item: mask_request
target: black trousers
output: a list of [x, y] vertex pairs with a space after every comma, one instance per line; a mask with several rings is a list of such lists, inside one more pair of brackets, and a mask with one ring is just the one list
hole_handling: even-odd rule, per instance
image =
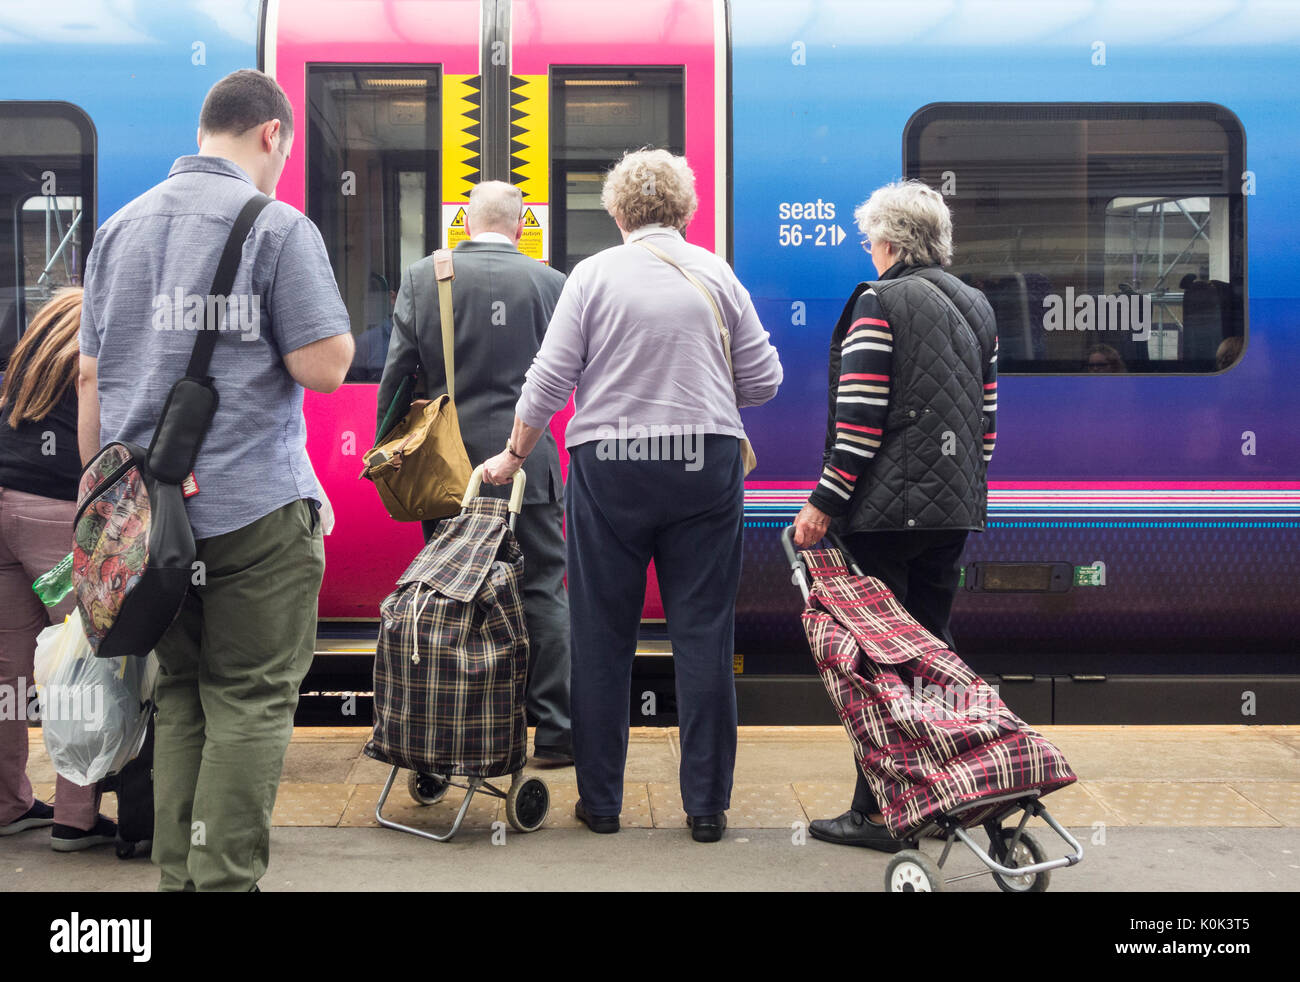
[[[863, 531], [843, 537], [845, 544], [864, 573], [881, 580], [916, 621], [947, 644], [950, 649], [955, 647], [950, 628], [950, 614], [960, 578], [960, 562], [968, 530]], [[877, 811], [879, 806], [859, 768], [855, 767], [857, 778], [852, 810], [869, 814]]]

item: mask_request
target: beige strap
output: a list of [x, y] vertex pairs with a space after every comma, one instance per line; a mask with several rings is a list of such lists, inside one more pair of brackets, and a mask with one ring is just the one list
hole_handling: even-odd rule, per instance
[[448, 393], [451, 403], [455, 403], [454, 326], [452, 299], [452, 282], [455, 278], [452, 251], [448, 249], [439, 249], [434, 252], [435, 272], [437, 278], [444, 362]]
[[659, 248], [641, 239], [634, 243], [645, 248], [660, 259], [674, 267], [706, 297], [712, 309], [720, 334], [725, 358], [729, 374], [732, 379], [734, 396], [734, 370], [731, 352], [730, 334], [725, 324], [719, 307], [710, 290], [693, 274], [687, 270]]

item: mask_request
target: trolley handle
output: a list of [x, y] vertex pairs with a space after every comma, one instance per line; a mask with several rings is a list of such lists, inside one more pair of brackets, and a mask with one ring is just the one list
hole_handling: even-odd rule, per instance
[[[795, 527], [791, 524], [781, 531], [781, 543], [792, 570], [791, 582], [799, 588], [806, 602], [810, 592], [810, 575], [804, 562], [799, 555], [794, 542]], [[832, 545], [840, 551], [854, 574], [860, 576], [864, 575], [862, 571], [843, 542], [837, 534], [828, 530], [825, 537]]]
[[[509, 500], [508, 509], [511, 515], [511, 526], [513, 527], [514, 519], [521, 511], [526, 483], [526, 475], [522, 468], [514, 473], [512, 480], [512, 488]], [[480, 494], [484, 467], [481, 463], [472, 472], [461, 504], [461, 508], [467, 508], [474, 499]]]

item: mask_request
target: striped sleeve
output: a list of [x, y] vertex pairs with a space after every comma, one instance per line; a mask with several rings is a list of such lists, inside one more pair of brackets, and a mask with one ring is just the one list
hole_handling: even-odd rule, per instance
[[996, 440], [997, 382], [997, 367], [998, 343], [995, 335], [992, 355], [985, 368], [983, 391], [983, 412], [986, 419], [983, 441], [983, 456], [986, 464], [990, 462], [995, 448]]
[[852, 320], [840, 348], [840, 373], [836, 389], [833, 443], [819, 482], [809, 498], [810, 504], [835, 518], [847, 512], [854, 489], [880, 446], [889, 403], [893, 347], [892, 331], [874, 289], [868, 289], [858, 298]]

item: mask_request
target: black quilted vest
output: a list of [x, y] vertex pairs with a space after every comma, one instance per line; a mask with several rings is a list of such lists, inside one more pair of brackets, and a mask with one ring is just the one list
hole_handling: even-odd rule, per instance
[[[984, 530], [988, 490], [982, 444], [986, 421], [983, 412], [983, 371], [994, 351], [996, 332], [993, 310], [983, 294], [937, 267], [908, 267], [892, 278], [860, 284], [846, 305], [834, 332], [830, 362], [830, 415], [827, 440], [828, 451], [834, 436], [834, 414], [842, 343], [860, 293], [874, 286], [893, 334], [891, 393], [882, 446], [861, 477], [847, 513], [833, 525], [840, 533], [879, 530]], [[912, 280], [922, 276], [939, 287], [961, 314], [960, 318], [929, 288]]]

